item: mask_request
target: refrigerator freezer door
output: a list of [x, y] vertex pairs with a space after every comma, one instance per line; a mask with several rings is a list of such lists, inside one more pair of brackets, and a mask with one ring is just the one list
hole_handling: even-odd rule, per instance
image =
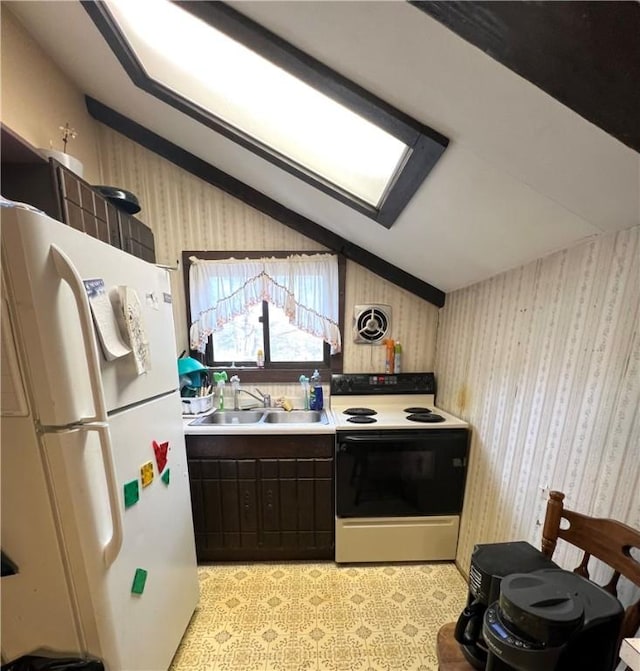
[[[28, 375], [38, 421], [44, 426], [65, 426], [84, 419], [90, 421], [99, 416], [91, 383], [92, 376], [102, 382], [106, 411], [111, 412], [178, 388], [176, 352], [171, 299], [167, 272], [40, 214], [24, 210], [3, 208], [1, 226], [3, 262], [5, 267], [15, 332], [19, 348], [28, 353]], [[139, 375], [132, 354], [108, 362], [98, 344], [93, 327], [89, 329], [89, 346], [96, 351], [99, 370], [92, 371], [90, 359], [86, 354], [81, 318], [89, 303], [81, 280], [102, 279], [107, 293], [114, 294], [119, 286], [128, 286], [134, 290], [141, 304], [143, 325], [149, 342], [150, 364], [148, 371]], [[63, 280], [65, 269], [56, 248], [71, 262], [71, 269]]]
[[[119, 512], [124, 526], [122, 546], [110, 565], [105, 560], [104, 549], [114, 535], [114, 516], [109, 504], [109, 485], [99, 439], [99, 432], [88, 426], [73, 430], [48, 434], [45, 439], [45, 451], [60, 511], [70, 570], [78, 598], [80, 618], [85, 630], [89, 652], [104, 660], [109, 671], [161, 671], [168, 668], [197, 602], [198, 585], [184, 437], [181, 428], [179, 395], [174, 393], [114, 414], [109, 425], [115, 472], [121, 494]], [[160, 477], [154, 451], [154, 440], [157, 445], [168, 443], [167, 463], [162, 472], [169, 471], [168, 484]], [[153, 480], [144, 488], [141, 481], [141, 468], [151, 461]], [[125, 484], [137, 483], [138, 497], [126, 495], [129, 506], [125, 508]]]

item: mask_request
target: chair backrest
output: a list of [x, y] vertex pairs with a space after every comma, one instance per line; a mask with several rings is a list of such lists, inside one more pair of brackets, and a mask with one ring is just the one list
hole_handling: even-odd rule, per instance
[[[582, 560], [574, 572], [590, 580], [588, 565], [590, 557], [595, 557], [613, 569], [612, 577], [607, 584], [601, 586], [616, 597], [620, 574], [640, 588], [640, 562], [630, 554], [634, 547], [640, 558], [640, 531], [615, 520], [590, 517], [564, 508], [564, 494], [557, 491], [551, 491], [548, 500], [542, 538], [542, 552], [546, 557], [551, 558], [556, 548], [557, 540], [561, 539], [583, 550]], [[623, 638], [634, 637], [640, 626], [640, 598], [626, 608], [619, 635], [618, 649]], [[561, 528], [562, 520], [566, 520], [569, 528]]]

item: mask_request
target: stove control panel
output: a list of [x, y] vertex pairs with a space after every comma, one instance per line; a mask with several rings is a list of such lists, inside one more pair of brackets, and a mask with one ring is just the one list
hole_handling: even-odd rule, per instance
[[436, 394], [435, 377], [433, 373], [405, 373], [393, 374], [361, 373], [359, 374], [332, 374], [330, 390], [332, 395], [377, 395], [404, 394]]

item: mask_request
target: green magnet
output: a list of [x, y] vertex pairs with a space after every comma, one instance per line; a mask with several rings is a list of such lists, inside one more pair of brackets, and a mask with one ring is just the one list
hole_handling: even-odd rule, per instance
[[162, 473], [161, 478], [165, 485], [169, 485], [170, 479], [170, 469], [168, 468]]
[[134, 480], [129, 482], [124, 485], [124, 499], [125, 509], [135, 504], [139, 499], [139, 484], [138, 480]]
[[147, 571], [138, 567], [136, 570], [131, 589], [131, 592], [135, 594], [142, 594], [144, 590], [147, 577]]

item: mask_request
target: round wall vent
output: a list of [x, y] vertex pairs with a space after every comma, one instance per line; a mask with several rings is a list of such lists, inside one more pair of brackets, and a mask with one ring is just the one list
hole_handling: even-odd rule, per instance
[[391, 323], [391, 306], [375, 304], [377, 305], [359, 305], [354, 307], [354, 341], [358, 343], [381, 344], [388, 335], [390, 331]]

